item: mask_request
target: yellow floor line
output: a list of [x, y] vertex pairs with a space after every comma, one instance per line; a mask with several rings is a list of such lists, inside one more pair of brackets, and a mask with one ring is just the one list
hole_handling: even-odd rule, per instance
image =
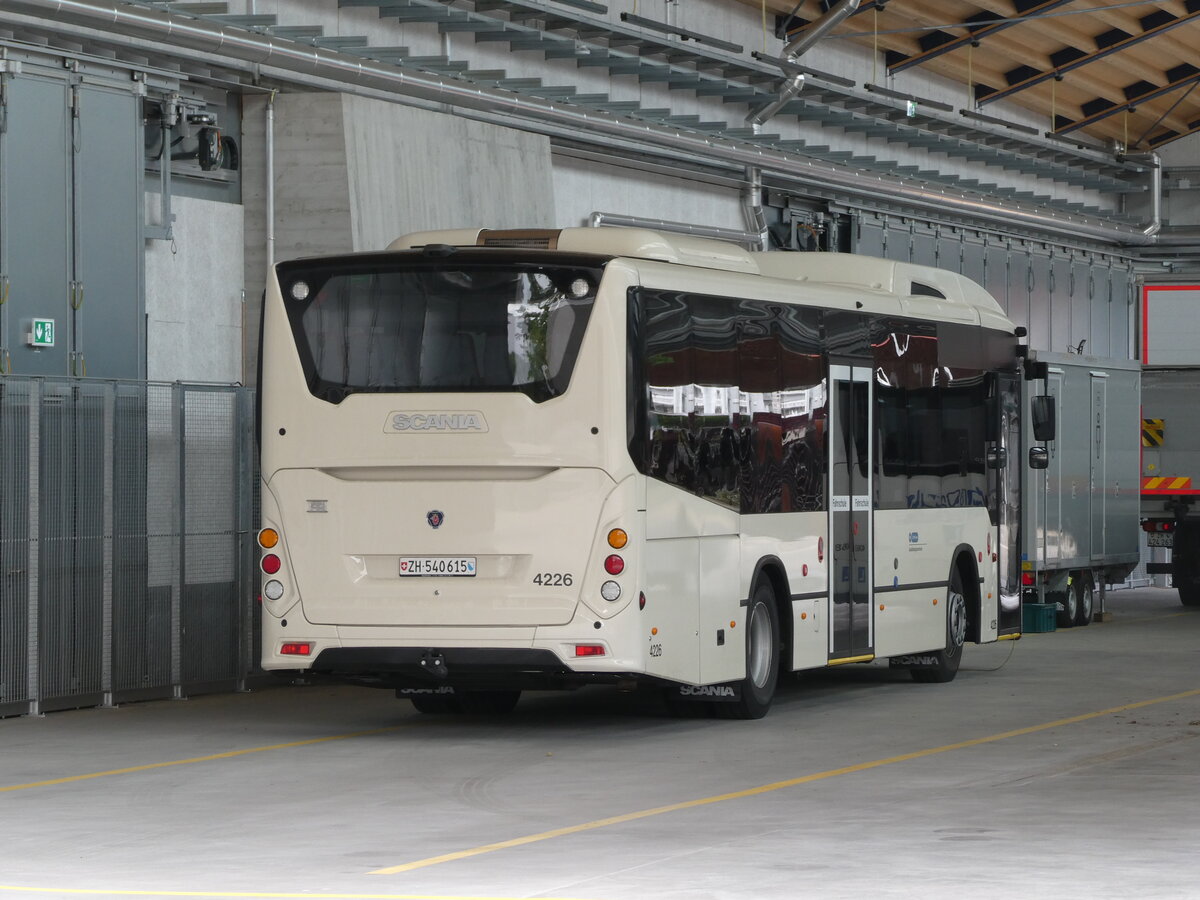
[[[78, 896], [234, 898], [270, 898], [274, 900], [521, 900], [521, 898], [467, 895], [399, 894], [367, 893], [301, 893], [253, 892], [184, 891], [46, 888], [6, 885], [0, 885], [0, 892], [18, 892]], [[572, 900], [572, 898], [542, 898], [542, 900]]]
[[1200, 688], [1171, 695], [1124, 705], [974, 739], [825, 771], [733, 792], [633, 812], [508, 840], [375, 870], [369, 874], [382, 875], [395, 874], [490, 853], [664, 814], [749, 797], [956, 750], [973, 747], [1048, 730], [1122, 712], [1200, 695]]
[[0, 793], [57, 785], [117, 775], [122, 775], [168, 767], [188, 765], [224, 759], [229, 759], [251, 754], [307, 746], [392, 732], [406, 726], [397, 725], [375, 729], [231, 751], [203, 756], [141, 765], [7, 786], [0, 786]]

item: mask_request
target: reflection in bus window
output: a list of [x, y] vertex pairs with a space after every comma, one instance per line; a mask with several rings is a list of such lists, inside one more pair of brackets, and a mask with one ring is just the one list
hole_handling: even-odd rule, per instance
[[644, 453], [640, 454], [646, 473], [745, 514], [825, 509], [823, 451], [826, 396], [823, 358], [818, 348], [819, 314], [816, 310], [776, 306], [761, 302], [641, 290], [639, 300], [642, 327], [641, 368], [647, 400]]

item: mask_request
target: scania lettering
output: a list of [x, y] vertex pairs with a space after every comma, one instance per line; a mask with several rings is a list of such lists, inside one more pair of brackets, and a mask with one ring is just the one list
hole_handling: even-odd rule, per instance
[[1019, 555], [1023, 335], [982, 288], [957, 273], [840, 253], [748, 252], [734, 245], [637, 229], [585, 228], [545, 232], [470, 230], [414, 233], [377, 252], [277, 263], [264, 300], [260, 429], [262, 487], [263, 667], [280, 673], [319, 674], [398, 691], [423, 711], [511, 710], [522, 692], [605, 684], [658, 690], [673, 709], [719, 702], [728, 715], [755, 719], [769, 711], [781, 672], [910, 657], [916, 681], [948, 681], [956, 675], [965, 644], [1017, 637], [1021, 626]]
[[472, 414], [412, 414], [394, 413], [391, 418], [391, 429], [398, 432], [409, 431], [486, 431], [481, 415]]

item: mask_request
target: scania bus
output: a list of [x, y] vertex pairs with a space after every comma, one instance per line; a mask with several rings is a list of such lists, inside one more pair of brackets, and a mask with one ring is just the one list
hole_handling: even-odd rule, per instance
[[766, 714], [782, 672], [887, 659], [922, 682], [954, 679], [965, 643], [1017, 637], [1021, 627], [1018, 545], [1021, 331], [987, 292], [960, 274], [843, 253], [750, 252], [732, 244], [623, 228], [577, 228], [552, 231], [461, 230], [408, 234], [383, 251], [279, 262], [266, 292], [261, 356], [262, 664], [269, 671], [322, 674], [396, 690], [422, 710], [510, 710], [523, 689], [568, 689], [591, 683], [662, 688], [671, 700], [749, 719]]

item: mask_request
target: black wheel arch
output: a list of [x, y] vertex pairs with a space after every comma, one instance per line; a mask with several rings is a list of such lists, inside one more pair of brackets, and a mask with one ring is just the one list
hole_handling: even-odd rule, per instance
[[951, 568], [958, 570], [966, 602], [967, 620], [967, 641], [978, 643], [981, 636], [982, 614], [982, 601], [977, 552], [970, 544], [962, 543], [953, 550]]
[[748, 604], [762, 580], [766, 579], [770, 584], [775, 597], [775, 608], [781, 634], [782, 649], [780, 663], [781, 672], [792, 672], [792, 640], [794, 628], [790, 587], [785, 565], [777, 556], [767, 555], [757, 561], [750, 583], [748, 598], [744, 602]]

